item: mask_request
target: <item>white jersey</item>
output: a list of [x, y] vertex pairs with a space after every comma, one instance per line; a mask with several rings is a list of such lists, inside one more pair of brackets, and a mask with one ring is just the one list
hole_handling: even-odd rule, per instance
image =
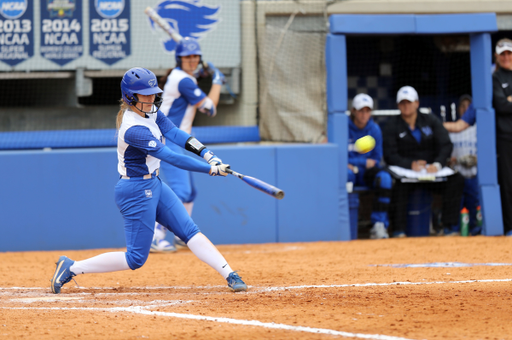
[[147, 153], [152, 150], [156, 151], [163, 147], [164, 139], [159, 126], [156, 121], [158, 116], [158, 113], [150, 114], [146, 114], [147, 118], [142, 117], [128, 108], [124, 113], [122, 123], [118, 132], [118, 142], [117, 146], [118, 158], [118, 171], [120, 175], [132, 177], [137, 176], [142, 176], [152, 173], [160, 167], [160, 160]]
[[196, 111], [195, 105], [205, 98], [206, 94], [197, 86], [197, 80], [192, 76], [188, 74], [179, 68], [175, 68], [170, 74], [164, 87], [162, 96], [163, 100], [160, 110], [171, 119], [172, 122], [182, 130], [190, 134], [191, 132], [192, 124], [195, 117]]
[[[470, 154], [476, 156], [477, 152], [477, 130], [476, 125], [473, 125], [461, 132], [457, 133], [450, 133], [449, 135], [451, 140], [453, 144], [453, 149], [451, 157], [455, 157], [456, 158]], [[477, 172], [477, 165], [470, 168], [465, 167], [459, 164], [457, 164], [453, 167], [466, 178], [471, 178], [476, 176]]]

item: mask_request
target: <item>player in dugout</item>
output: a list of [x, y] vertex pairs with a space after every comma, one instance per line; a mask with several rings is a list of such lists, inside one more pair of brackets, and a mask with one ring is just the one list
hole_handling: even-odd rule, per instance
[[[371, 113], [373, 109], [373, 100], [368, 94], [358, 94], [353, 98], [349, 126], [348, 181], [355, 185], [365, 185], [375, 190], [375, 194], [371, 216], [372, 227], [370, 230], [370, 239], [377, 239], [390, 238], [387, 230], [389, 223], [388, 212], [391, 198], [392, 180], [391, 175], [381, 166], [382, 154], [382, 134], [378, 124], [375, 123], [371, 117]], [[357, 139], [369, 135], [375, 139], [375, 146], [372, 151], [362, 154], [355, 150], [354, 144]]]
[[[166, 76], [161, 79], [163, 91], [162, 97], [163, 101], [160, 109], [177, 127], [191, 135], [192, 126], [197, 110], [210, 117], [214, 117], [217, 113], [216, 108], [218, 104], [222, 85], [225, 83], [225, 77], [212, 63], [208, 63], [209, 70], [213, 73], [211, 89], [207, 95], [200, 89], [196, 77], [206, 77], [205, 70], [196, 74], [202, 57], [202, 52], [199, 44], [195, 38], [185, 37], [177, 46], [175, 51], [176, 67]], [[168, 184], [183, 203], [189, 215], [192, 216], [192, 210], [197, 191], [190, 172], [179, 168], [169, 163], [163, 162], [160, 167], [161, 179]], [[166, 228], [155, 222], [155, 233], [150, 252], [174, 252], [179, 248], [187, 247], [185, 243], [178, 237], [174, 235], [173, 244], [166, 240]], [[176, 153], [181, 153], [185, 152], [182, 148], [170, 142], [167, 146]]]
[[[437, 117], [431, 114], [418, 114], [419, 100], [417, 92], [412, 86], [403, 86], [397, 93], [397, 104], [401, 114], [389, 118], [383, 130], [384, 159], [388, 166], [394, 165], [403, 168], [434, 175], [444, 167], [452, 152], [453, 147], [447, 131]], [[442, 194], [442, 233], [448, 237], [460, 234], [459, 217], [459, 210], [464, 184], [464, 179], [459, 173], [455, 173], [446, 177], [446, 181], [421, 183], [404, 183], [399, 180], [395, 182], [392, 195], [393, 209], [393, 237], [406, 237], [406, 221], [409, 192], [418, 187]]]
[[[226, 176], [229, 165], [225, 164], [195, 138], [178, 128], [159, 110], [161, 89], [157, 86], [157, 79], [153, 72], [143, 68], [132, 68], [126, 72], [121, 81], [122, 102], [117, 116], [118, 138], [118, 168], [120, 178], [115, 188], [115, 197], [116, 203], [124, 219], [124, 227], [127, 246], [126, 252], [110, 252], [80, 261], [74, 261], [62, 255], [56, 263], [56, 269], [51, 281], [51, 289], [54, 294], [60, 293], [62, 286], [71, 280], [75, 275], [112, 272], [140, 268], [148, 258], [153, 237], [155, 220], [176, 234], [198, 258], [210, 266], [226, 279], [229, 288], [234, 291], [246, 291], [247, 287], [238, 274], [234, 272], [218, 250], [198, 228], [175, 193], [158, 176], [161, 159], [185, 170], [207, 173], [213, 176]], [[176, 153], [161, 142], [164, 138], [203, 158], [208, 162], [203, 162], [191, 157]]]

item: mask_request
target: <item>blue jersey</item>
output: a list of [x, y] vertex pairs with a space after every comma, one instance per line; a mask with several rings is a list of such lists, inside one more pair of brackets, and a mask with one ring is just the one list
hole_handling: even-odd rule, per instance
[[160, 110], [171, 119], [172, 122], [182, 130], [190, 134], [193, 121], [195, 117], [196, 110], [195, 105], [204, 99], [206, 95], [197, 85], [197, 80], [192, 76], [183, 71], [178, 67], [171, 72], [164, 87], [162, 96], [163, 100]]
[[[349, 120], [349, 124], [348, 163], [356, 166], [362, 170], [366, 169], [366, 160], [370, 158], [375, 160], [377, 165], [379, 164], [382, 158], [383, 153], [382, 144], [382, 134], [379, 126], [371, 119], [369, 120], [367, 124], [363, 129], [359, 129], [353, 122], [350, 118]], [[354, 145], [355, 141], [360, 138], [367, 135], [371, 136], [376, 140], [375, 148], [371, 151], [365, 154], [361, 154], [354, 150]]]
[[148, 154], [149, 151], [157, 151], [164, 147], [165, 140], [163, 135], [172, 129], [175, 125], [160, 111], [153, 114], [146, 114], [145, 118], [128, 109], [124, 113], [122, 122], [118, 134], [118, 143], [117, 147], [118, 157], [118, 170], [121, 175], [130, 177], [141, 176], [152, 173], [160, 167], [160, 160]]

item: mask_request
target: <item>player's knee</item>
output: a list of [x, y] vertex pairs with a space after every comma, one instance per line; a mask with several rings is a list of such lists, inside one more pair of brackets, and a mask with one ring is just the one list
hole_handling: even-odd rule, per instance
[[391, 189], [392, 187], [392, 180], [391, 176], [388, 172], [384, 171], [380, 171], [376, 176], [376, 186], [383, 189]]
[[127, 252], [126, 254], [127, 260], [129, 267], [133, 270], [135, 270], [143, 266], [147, 260], [149, 253], [145, 255], [135, 252]]
[[200, 232], [196, 224], [192, 223], [191, 224], [179, 230], [173, 230], [176, 236], [177, 236], [183, 241], [186, 243], [194, 236]]

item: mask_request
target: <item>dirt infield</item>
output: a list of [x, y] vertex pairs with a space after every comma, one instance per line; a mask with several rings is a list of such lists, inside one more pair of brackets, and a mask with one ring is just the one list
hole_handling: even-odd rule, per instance
[[419, 264], [441, 262], [459, 262], [472, 264], [511, 263], [512, 237], [467, 237], [441, 237], [359, 241], [219, 246], [221, 251], [250, 287], [247, 293], [232, 293], [218, 274], [201, 262], [188, 250], [166, 255], [152, 254], [144, 267], [136, 271], [76, 276], [80, 289], [73, 281], [67, 284], [59, 295], [50, 294], [49, 284], [58, 256], [64, 254], [77, 261], [101, 253], [106, 250], [0, 253], [0, 339], [306, 339], [350, 338], [391, 340], [404, 339], [512, 339], [512, 267], [508, 265], [478, 265], [466, 267], [390, 267], [385, 264]]

